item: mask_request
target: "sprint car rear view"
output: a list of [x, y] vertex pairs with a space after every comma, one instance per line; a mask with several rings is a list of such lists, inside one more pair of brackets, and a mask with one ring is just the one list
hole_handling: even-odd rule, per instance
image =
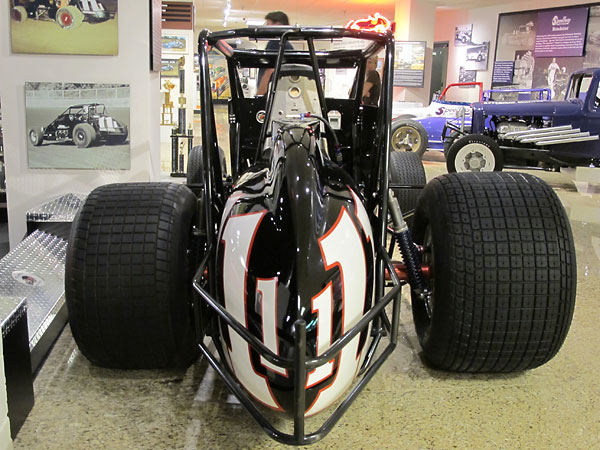
[[[246, 409], [272, 438], [288, 444], [313, 444], [328, 433], [397, 346], [401, 287], [409, 285], [415, 326], [426, 363], [437, 369], [464, 372], [513, 372], [534, 368], [549, 361], [560, 349], [569, 328], [575, 303], [576, 275], [573, 241], [565, 211], [553, 190], [537, 177], [516, 173], [446, 174], [426, 183], [419, 155], [390, 151], [394, 42], [392, 34], [328, 28], [260, 27], [211, 33], [205, 29], [199, 36], [202, 144], [189, 154], [187, 185], [168, 183], [131, 183], [100, 186], [89, 195], [71, 231], [66, 266], [66, 298], [73, 335], [82, 353], [95, 365], [124, 369], [188, 366], [199, 356], [207, 360]], [[232, 96], [229, 106], [229, 151], [232, 173], [223, 175], [212, 99], [208, 48], [215, 48], [226, 56]], [[379, 106], [360, 104], [368, 57], [378, 54], [385, 58]], [[247, 69], [274, 69], [267, 95], [252, 95], [240, 82]], [[343, 72], [351, 75], [350, 88], [334, 92], [321, 79], [321, 70], [328, 77]], [[264, 409], [276, 410], [293, 422], [293, 433], [285, 433]], [[324, 425], [313, 431], [305, 430], [305, 417], [322, 412]], [[280, 40], [279, 51], [256, 49], [255, 40]], [[345, 43], [364, 40], [363, 49]]]

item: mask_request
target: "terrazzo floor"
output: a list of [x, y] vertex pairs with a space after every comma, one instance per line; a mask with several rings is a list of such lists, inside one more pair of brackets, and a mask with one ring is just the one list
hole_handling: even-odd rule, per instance
[[[399, 346], [329, 435], [311, 448], [323, 449], [600, 449], [600, 391], [598, 379], [600, 368], [598, 324], [600, 320], [600, 192], [573, 180], [574, 172], [560, 173], [534, 172], [553, 186], [568, 211], [575, 238], [578, 264], [578, 291], [575, 315], [567, 340], [558, 355], [546, 365], [531, 371], [509, 375], [458, 375], [431, 370], [421, 360], [407, 297], [403, 296]], [[200, 360], [186, 370], [158, 371], [120, 371], [93, 367], [79, 352], [67, 325], [35, 381], [35, 405], [14, 443], [14, 449], [254, 449], [285, 447], [269, 438], [229, 393], [225, 385], [205, 361]], [[444, 172], [444, 163], [428, 160], [425, 164], [428, 178]], [[312, 431], [323, 419], [318, 416], [309, 422], [307, 431]]]

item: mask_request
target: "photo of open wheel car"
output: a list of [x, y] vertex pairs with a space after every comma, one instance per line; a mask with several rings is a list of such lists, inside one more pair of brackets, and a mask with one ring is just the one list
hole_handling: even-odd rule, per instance
[[39, 146], [46, 140], [57, 141], [61, 143], [71, 141], [81, 148], [86, 148], [101, 142], [108, 144], [123, 144], [128, 139], [128, 128], [106, 113], [104, 104], [94, 103], [70, 106], [46, 127], [33, 127], [28, 130], [28, 138], [32, 145]]
[[18, 22], [23, 22], [29, 19], [38, 20], [55, 21], [62, 29], [69, 29], [77, 27], [83, 22], [97, 23], [106, 21], [113, 18], [114, 14], [105, 9], [101, 1], [95, 0], [12, 0], [12, 6], [11, 11], [12, 19]]
[[[550, 186], [532, 175], [517, 173], [455, 173], [438, 176], [427, 184], [423, 164], [416, 153], [391, 151], [390, 136], [395, 42], [392, 34], [333, 28], [275, 26], [199, 33], [198, 41], [202, 144], [189, 151], [186, 184], [160, 182], [120, 183], [101, 186], [91, 191], [73, 224], [66, 257], [65, 294], [71, 331], [81, 353], [94, 365], [119, 369], [151, 369], [190, 366], [200, 356], [269, 436], [284, 444], [309, 445], [325, 438], [390, 356], [399, 346], [401, 288], [406, 286], [423, 363], [438, 370], [473, 373], [512, 373], [540, 367], [556, 355], [567, 335], [575, 307], [576, 279], [575, 249], [566, 211]], [[225, 56], [232, 81], [228, 109], [230, 174], [223, 174], [207, 49], [215, 48]], [[361, 98], [369, 57], [384, 56], [380, 105], [362, 105]], [[328, 97], [320, 82], [320, 69], [354, 69], [354, 82], [344, 98]], [[273, 68], [267, 94], [245, 97], [237, 71]], [[279, 40], [280, 50], [249, 49], [230, 45], [239, 40]], [[381, 394], [381, 406], [389, 407], [388, 391], [375, 389]], [[221, 414], [219, 403], [211, 401], [210, 409]], [[307, 424], [304, 418], [319, 414]], [[395, 377], [393, 368], [385, 376]]]

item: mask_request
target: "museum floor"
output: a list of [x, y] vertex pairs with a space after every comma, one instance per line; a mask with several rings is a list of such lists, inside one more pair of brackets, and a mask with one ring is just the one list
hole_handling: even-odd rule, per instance
[[[553, 186], [568, 212], [575, 238], [578, 267], [578, 293], [574, 319], [565, 344], [557, 356], [545, 366], [527, 372], [508, 375], [467, 375], [445, 373], [430, 369], [421, 361], [407, 296], [403, 298], [399, 346], [327, 438], [311, 447], [338, 449], [597, 449], [600, 426], [600, 390], [598, 386], [600, 335], [600, 306], [598, 302], [600, 283], [600, 189], [595, 191], [585, 184], [573, 182], [574, 172], [560, 173], [534, 172]], [[35, 405], [14, 443], [16, 449], [84, 449], [99, 448], [122, 449], [242, 449], [284, 448], [269, 438], [229, 393], [225, 385], [205, 361], [200, 360], [186, 370], [156, 371], [120, 371], [94, 367], [80, 354], [67, 325], [35, 381]], [[439, 161], [425, 161], [428, 178], [444, 173], [445, 165]], [[308, 430], [313, 431], [323, 418], [317, 417], [309, 421]]]

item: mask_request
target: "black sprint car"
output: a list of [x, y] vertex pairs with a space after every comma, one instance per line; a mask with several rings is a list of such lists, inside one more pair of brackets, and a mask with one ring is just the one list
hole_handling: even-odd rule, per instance
[[95, 143], [101, 141], [111, 144], [123, 144], [128, 138], [128, 128], [106, 113], [105, 105], [97, 103], [70, 106], [45, 128], [33, 127], [28, 130], [28, 137], [33, 146], [40, 146], [44, 140], [63, 142], [71, 140], [80, 148], [86, 148]]
[[[123, 369], [186, 367], [201, 354], [241, 403], [272, 438], [287, 444], [310, 444], [323, 439], [398, 345], [401, 285], [409, 284], [414, 322], [424, 361], [437, 369], [472, 373], [517, 372], [543, 365], [557, 353], [566, 336], [575, 304], [576, 271], [574, 245], [565, 210], [553, 190], [538, 177], [516, 173], [465, 173], [440, 175], [427, 184], [421, 160], [414, 152], [390, 152], [395, 43], [392, 34], [343, 29], [275, 26], [200, 33], [198, 41], [202, 144], [189, 152], [187, 184], [156, 182], [108, 184], [92, 190], [74, 223], [66, 256], [65, 292], [71, 330], [81, 352], [95, 365]], [[231, 174], [223, 174], [207, 48], [215, 48], [226, 57], [231, 90], [228, 113]], [[381, 97], [377, 106], [360, 103], [368, 58], [384, 53]], [[273, 68], [267, 95], [254, 95], [240, 83], [245, 72]], [[333, 91], [319, 81], [322, 68], [336, 85], [342, 73], [351, 75], [351, 88]], [[280, 41], [279, 50], [262, 50], [235, 44], [241, 39]], [[304, 417], [326, 411], [322, 427], [307, 431]], [[280, 417], [265, 413], [263, 406], [279, 411]], [[382, 394], [380, 407], [388, 407]]]

